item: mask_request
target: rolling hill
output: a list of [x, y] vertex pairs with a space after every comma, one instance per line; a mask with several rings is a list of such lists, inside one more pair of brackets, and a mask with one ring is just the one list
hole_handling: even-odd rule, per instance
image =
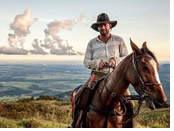
[[[34, 96], [32, 97], [37, 97], [42, 95], [57, 96], [62, 100], [67, 101], [69, 101], [69, 97], [71, 93], [72, 90], [76, 87], [82, 84], [88, 79], [90, 74], [90, 70], [88, 70], [82, 65], [75, 65], [53, 64], [0, 64], [0, 101], [18, 100], [19, 99]], [[160, 69], [159, 73], [161, 81], [163, 85], [164, 90], [168, 98], [168, 103], [170, 103], [170, 64], [162, 63], [164, 64], [160, 64]], [[130, 87], [131, 93], [135, 94], [134, 88]]]

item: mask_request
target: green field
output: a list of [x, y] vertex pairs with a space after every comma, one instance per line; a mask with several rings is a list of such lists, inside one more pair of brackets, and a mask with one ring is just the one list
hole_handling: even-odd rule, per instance
[[[53, 64], [0, 64], [0, 101], [18, 100], [19, 99], [33, 96], [34, 97], [38, 97], [41, 95], [58, 96], [58, 97], [62, 96], [62, 100], [66, 101], [70, 99], [67, 97], [69, 97], [72, 90], [76, 87], [82, 84], [89, 78], [90, 74], [90, 70], [88, 70], [82, 65], [73, 65]], [[161, 83], [162, 81], [163, 88], [166, 94], [168, 99], [168, 103], [170, 103], [170, 64], [162, 64], [164, 65], [160, 65], [160, 72], [159, 72]], [[130, 86], [130, 90], [132, 94], [136, 94], [136, 93], [133, 87], [131, 88]], [[66, 94], [65, 98], [62, 94]]]
[[45, 95], [54, 96], [70, 90], [72, 90], [79, 85], [85, 82], [85, 81], [89, 76], [90, 72], [87, 70], [81, 65], [72, 65], [74, 66], [66, 65], [49, 65], [35, 64], [37, 65], [30, 64], [8, 65], [10, 64], [2, 65], [0, 63], [0, 101], [18, 100], [19, 99], [33, 96], [34, 97], [38, 97], [41, 95]]
[[[69, 102], [63, 102], [55, 100], [37, 100], [23, 99], [22, 101], [18, 101], [0, 102], [0, 128], [66, 128], [70, 125], [72, 120], [71, 117], [71, 106]], [[138, 128], [170, 128], [170, 107], [164, 108], [159, 109], [152, 111], [145, 106], [145, 104], [143, 104], [139, 114], [135, 119], [135, 127]]]

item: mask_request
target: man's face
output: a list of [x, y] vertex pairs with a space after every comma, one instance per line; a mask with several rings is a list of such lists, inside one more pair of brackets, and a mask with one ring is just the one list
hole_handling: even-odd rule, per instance
[[105, 24], [99, 24], [98, 27], [98, 31], [99, 31], [101, 35], [105, 35], [108, 34], [111, 27], [111, 24], [107, 23], [103, 23]]

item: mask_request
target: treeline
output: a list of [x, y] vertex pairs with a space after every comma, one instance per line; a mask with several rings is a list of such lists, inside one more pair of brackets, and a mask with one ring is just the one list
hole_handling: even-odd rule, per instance
[[60, 99], [56, 96], [40, 95], [42, 96], [37, 97], [39, 98], [34, 98], [33, 96], [30, 98], [23, 98], [18, 100], [18, 102], [27, 102], [37, 100], [53, 100], [60, 101]]

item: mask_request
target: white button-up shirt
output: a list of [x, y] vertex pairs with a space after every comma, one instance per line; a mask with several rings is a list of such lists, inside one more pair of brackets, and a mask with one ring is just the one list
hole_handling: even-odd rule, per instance
[[113, 68], [105, 67], [99, 70], [99, 64], [101, 60], [102, 60], [109, 63], [109, 59], [112, 58], [114, 58], [116, 62], [116, 67], [120, 62], [120, 61], [124, 59], [128, 54], [128, 52], [125, 44], [123, 39], [120, 37], [115, 35], [111, 35], [111, 38], [107, 41], [109, 42], [105, 43], [98, 39], [98, 37], [94, 38], [95, 39], [90, 40], [87, 46], [85, 55], [84, 62], [85, 67], [94, 71], [106, 73], [112, 72]]

